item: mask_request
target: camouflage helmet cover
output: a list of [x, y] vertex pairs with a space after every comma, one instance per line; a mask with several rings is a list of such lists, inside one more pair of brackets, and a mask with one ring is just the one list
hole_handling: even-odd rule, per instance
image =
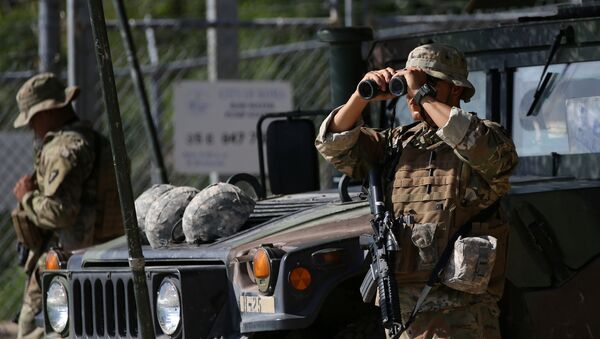
[[161, 196], [161, 195], [176, 187], [168, 184], [157, 184], [152, 186], [145, 191], [136, 198], [135, 203], [135, 208], [138, 225], [142, 239], [143, 243], [148, 243], [148, 241], [145, 233], [146, 223], [145, 224], [146, 217], [151, 205]]
[[465, 56], [461, 51], [449, 45], [437, 43], [435, 43], [418, 46], [409, 53], [405, 68], [414, 67], [422, 70], [433, 77], [445, 80], [454, 84], [454, 85], [464, 87], [461, 98], [467, 103], [476, 91], [473, 85], [467, 78], [468, 76], [467, 64]]
[[171, 244], [176, 235], [176, 228], [181, 224], [181, 220], [184, 212], [189, 203], [199, 191], [195, 188], [191, 187], [175, 187], [158, 197], [150, 206], [145, 219], [145, 231], [148, 241], [152, 248], [156, 248], [165, 247]]
[[76, 86], [65, 87], [59, 79], [52, 73], [42, 73], [32, 77], [23, 84], [16, 95], [16, 99], [19, 109], [19, 113], [13, 124], [15, 128], [24, 127], [29, 123], [32, 117], [40, 112], [64, 107], [71, 103], [76, 98], [79, 93], [79, 88]]
[[237, 232], [247, 220], [254, 209], [255, 201], [245, 193], [238, 187], [234, 185], [226, 183], [218, 183], [207, 187], [195, 196], [186, 209], [183, 216], [183, 230], [187, 243], [206, 242], [213, 241], [218, 238], [229, 236]]

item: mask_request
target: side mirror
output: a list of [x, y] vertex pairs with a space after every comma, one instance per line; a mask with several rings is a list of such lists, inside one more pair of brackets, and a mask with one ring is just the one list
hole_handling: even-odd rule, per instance
[[291, 194], [319, 190], [319, 172], [317, 152], [314, 145], [315, 135], [314, 123], [308, 119], [286, 119], [272, 121], [267, 128], [267, 143], [266, 147], [267, 157], [267, 164], [271, 191], [275, 194]]

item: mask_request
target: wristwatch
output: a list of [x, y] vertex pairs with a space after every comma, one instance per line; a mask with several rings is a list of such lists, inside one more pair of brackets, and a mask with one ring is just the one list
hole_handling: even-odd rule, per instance
[[415, 95], [413, 99], [415, 103], [421, 106], [421, 102], [424, 97], [426, 96], [435, 97], [437, 93], [436, 92], [435, 88], [428, 83], [425, 83], [419, 90]]

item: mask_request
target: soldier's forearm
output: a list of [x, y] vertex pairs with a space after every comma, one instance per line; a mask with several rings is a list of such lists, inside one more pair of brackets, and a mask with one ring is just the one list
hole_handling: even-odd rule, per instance
[[444, 126], [448, 123], [449, 118], [452, 107], [429, 96], [425, 96], [421, 101], [423, 108], [439, 129]]
[[355, 126], [356, 122], [360, 119], [363, 111], [367, 105], [369, 101], [363, 99], [355, 92], [349, 99], [345, 105], [339, 110], [332, 120], [328, 128], [328, 132], [338, 133], [346, 131], [351, 129]]

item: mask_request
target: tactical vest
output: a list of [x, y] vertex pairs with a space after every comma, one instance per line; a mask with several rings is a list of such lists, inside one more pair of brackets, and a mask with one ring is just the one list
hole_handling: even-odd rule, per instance
[[[395, 171], [395, 175], [388, 189], [388, 195], [396, 217], [404, 216], [407, 225], [400, 233], [401, 252], [395, 266], [396, 277], [399, 284], [425, 284], [441, 253], [448, 243], [449, 239], [462, 225], [495, 201], [489, 201], [487, 205], [467, 208], [463, 206], [461, 198], [470, 182], [471, 175], [477, 175], [469, 165], [459, 159], [454, 153], [452, 148], [442, 141], [425, 148], [416, 147], [411, 141], [403, 149]], [[506, 258], [508, 225], [500, 212], [495, 212], [492, 217], [473, 224], [473, 229], [470, 235], [492, 235], [498, 239], [497, 258], [487, 292], [498, 296], [502, 295]]]
[[95, 190], [96, 217], [94, 231], [94, 243], [97, 244], [113, 239], [124, 234], [124, 229], [122, 219], [115, 173], [113, 163], [111, 148], [108, 139], [96, 132], [96, 162], [92, 176], [93, 179], [92, 184]]

